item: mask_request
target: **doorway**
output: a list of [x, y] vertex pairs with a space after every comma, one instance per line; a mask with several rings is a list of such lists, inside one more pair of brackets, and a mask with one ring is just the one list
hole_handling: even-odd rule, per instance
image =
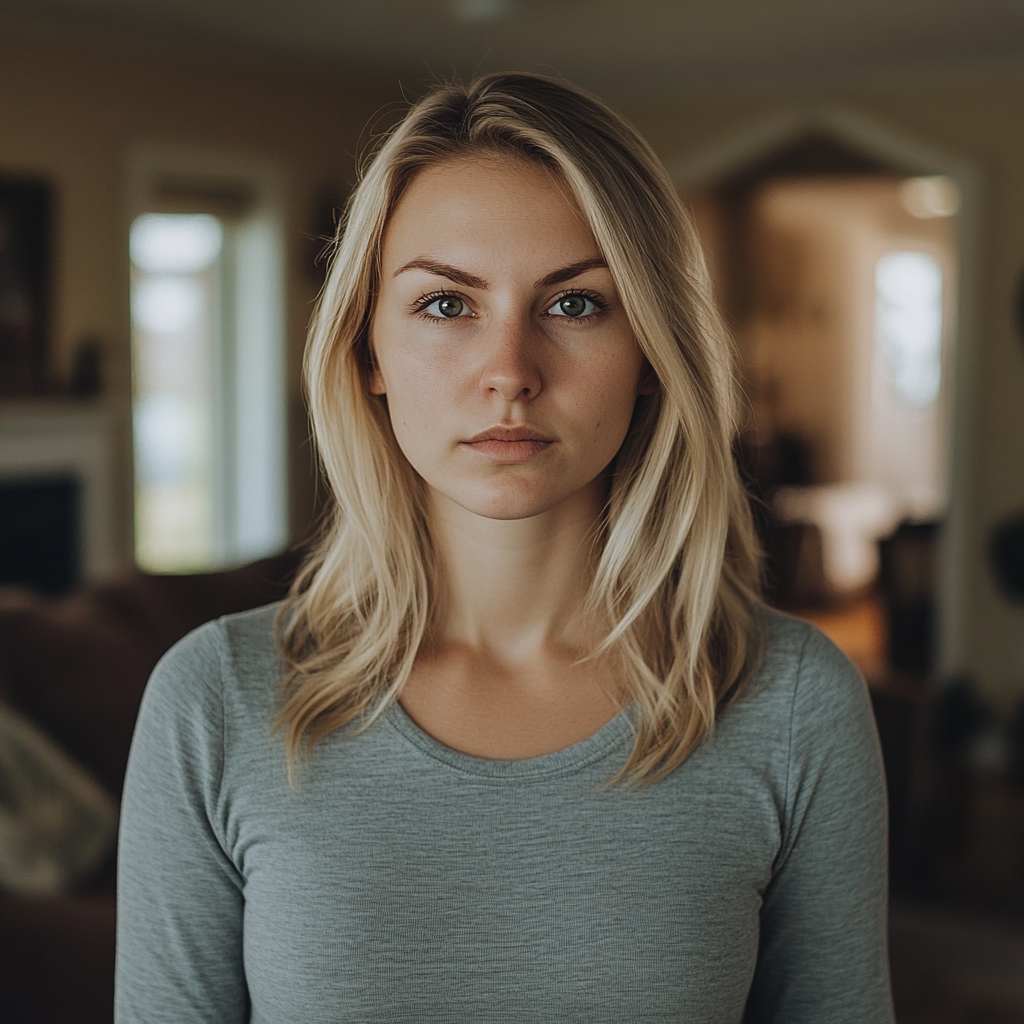
[[[951, 178], [881, 160], [822, 132], [808, 132], [761, 158], [689, 190], [689, 199], [710, 264], [717, 296], [736, 340], [747, 403], [743, 459], [760, 506], [772, 602], [817, 621], [871, 678], [898, 668], [925, 675], [934, 665], [936, 542], [949, 505], [951, 392], [957, 298], [959, 188]], [[906, 549], [918, 552], [918, 578], [909, 589], [916, 632], [908, 643], [906, 614], [900, 619], [885, 562], [903, 557], [897, 583], [907, 590]]]

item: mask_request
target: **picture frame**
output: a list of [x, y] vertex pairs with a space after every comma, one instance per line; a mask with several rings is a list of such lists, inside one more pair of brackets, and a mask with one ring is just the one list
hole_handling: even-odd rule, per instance
[[26, 397], [46, 391], [50, 320], [51, 242], [53, 195], [51, 185], [43, 179], [0, 175], [0, 398]]

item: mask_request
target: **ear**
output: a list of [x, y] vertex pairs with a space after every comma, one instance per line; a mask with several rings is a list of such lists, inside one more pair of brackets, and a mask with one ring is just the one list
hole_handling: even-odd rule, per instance
[[379, 368], [375, 365], [370, 371], [368, 375], [368, 386], [371, 394], [378, 395], [386, 395], [386, 389], [383, 377]]

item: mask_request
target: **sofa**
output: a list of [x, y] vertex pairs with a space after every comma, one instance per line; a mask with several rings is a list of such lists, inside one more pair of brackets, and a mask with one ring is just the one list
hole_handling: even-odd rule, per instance
[[[162, 654], [186, 633], [212, 618], [279, 600], [285, 594], [300, 563], [302, 551], [293, 551], [236, 569], [192, 576], [162, 576], [133, 572], [53, 599], [20, 590], [0, 590], [0, 700], [28, 719], [96, 778], [114, 798], [120, 795], [137, 712], [149, 674]], [[113, 851], [103, 864], [72, 891], [46, 897], [0, 891], [0, 1016], [5, 1024], [110, 1024], [112, 1020], [115, 931], [115, 855]]]

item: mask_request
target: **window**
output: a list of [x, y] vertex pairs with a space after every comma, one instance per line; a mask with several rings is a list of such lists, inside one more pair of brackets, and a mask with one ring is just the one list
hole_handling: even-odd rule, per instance
[[876, 308], [875, 315], [877, 352], [882, 364], [884, 378], [904, 404], [915, 407], [929, 406], [938, 398], [941, 382], [942, 302], [943, 292], [942, 270], [936, 260], [926, 253], [915, 251], [890, 252], [879, 260], [875, 273]]
[[176, 570], [207, 567], [216, 562], [217, 505], [215, 421], [219, 291], [223, 234], [221, 222], [214, 216], [148, 213], [138, 217], [131, 229], [133, 353], [136, 553], [139, 564], [149, 570]]
[[218, 215], [208, 212], [145, 211], [133, 221], [130, 232], [136, 561], [143, 569], [160, 572], [202, 571], [276, 552], [286, 544], [284, 430], [284, 378], [280, 233], [273, 218], [257, 206], [243, 215]]

